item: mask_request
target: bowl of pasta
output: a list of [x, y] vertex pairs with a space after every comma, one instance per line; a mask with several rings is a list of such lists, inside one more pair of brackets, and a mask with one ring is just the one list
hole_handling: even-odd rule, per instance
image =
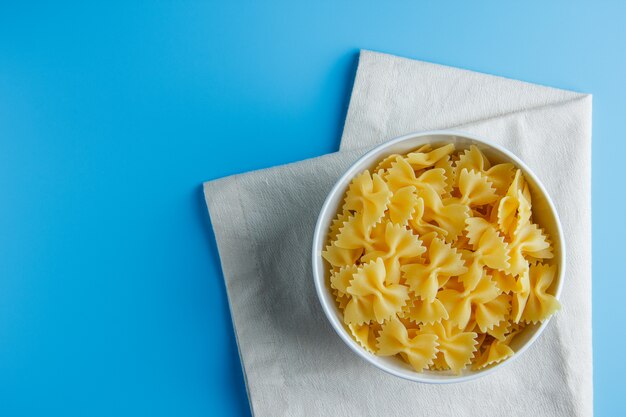
[[558, 214], [545, 188], [527, 165], [505, 148], [472, 134], [453, 131], [432, 131], [405, 135], [372, 149], [352, 165], [332, 188], [321, 210], [314, 233], [312, 263], [316, 290], [324, 312], [337, 334], [357, 355], [384, 371], [409, 380], [430, 383], [445, 383], [467, 381], [493, 372], [521, 355], [539, 336], [548, 324], [550, 317], [560, 309], [559, 299], [565, 270], [565, 247]]

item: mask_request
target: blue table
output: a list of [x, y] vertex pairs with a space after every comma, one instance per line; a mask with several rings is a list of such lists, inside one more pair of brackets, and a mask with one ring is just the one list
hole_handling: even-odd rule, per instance
[[7, 1], [0, 10], [0, 386], [0, 416], [232, 416], [249, 414], [215, 243], [201, 193], [201, 181], [317, 156], [337, 149], [356, 64], [357, 49], [361, 47], [594, 94], [593, 196], [594, 224], [594, 316], [595, 410], [599, 416], [626, 415], [622, 378], [626, 365], [616, 354], [626, 340], [621, 330], [626, 311], [624, 190], [626, 147], [623, 128], [626, 101], [625, 4], [566, 1], [529, 1], [506, 6], [500, 1], [458, 3], [353, 1], [292, 2], [117, 2], [33, 5]]

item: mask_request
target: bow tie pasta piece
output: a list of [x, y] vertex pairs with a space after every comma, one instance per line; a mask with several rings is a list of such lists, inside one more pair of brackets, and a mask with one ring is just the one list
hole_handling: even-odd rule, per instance
[[407, 154], [406, 158], [407, 162], [411, 165], [414, 170], [418, 170], [430, 167], [434, 165], [439, 161], [444, 158], [449, 156], [453, 152], [455, 148], [453, 144], [448, 144], [431, 151], [418, 151]]
[[448, 314], [443, 304], [437, 299], [436, 299], [431, 302], [418, 298], [411, 298], [407, 304], [404, 311], [404, 317], [405, 317], [416, 323], [431, 324], [448, 318]]
[[467, 238], [475, 253], [480, 252], [485, 265], [491, 268], [499, 270], [505, 270], [509, 267], [507, 251], [507, 245], [503, 238], [495, 227], [484, 219], [477, 217], [473, 217], [466, 220], [466, 224]]
[[493, 165], [476, 146], [455, 154], [453, 144], [437, 148], [425, 145], [405, 155], [393, 154], [380, 161], [374, 170], [363, 172], [354, 178], [346, 193], [344, 203], [329, 228], [326, 247], [322, 255], [329, 265], [327, 273], [330, 290], [353, 338], [369, 353], [384, 356], [397, 355], [419, 372], [424, 369], [447, 370], [459, 373], [469, 365], [476, 371], [500, 362], [514, 354], [508, 343], [529, 323], [537, 323], [550, 317], [561, 307], [551, 290], [556, 274], [556, 268], [542, 262], [553, 257], [551, 242], [539, 225], [533, 222], [531, 191], [521, 171], [510, 164]]
[[530, 222], [531, 214], [531, 203], [529, 190], [522, 177], [521, 170], [517, 170], [513, 181], [509, 187], [505, 196], [498, 203], [496, 212], [498, 226], [503, 233], [508, 236], [512, 236], [515, 229], [526, 223]]
[[460, 202], [469, 206], [480, 206], [492, 203], [498, 199], [498, 196], [487, 176], [480, 172], [473, 171], [469, 171], [464, 167], [460, 172], [458, 185], [461, 196]]
[[484, 265], [497, 270], [505, 270], [509, 267], [507, 250], [508, 250], [507, 244], [494, 226], [482, 218], [473, 217], [466, 220], [466, 228], [468, 241], [472, 245], [475, 254], [479, 254]]
[[450, 289], [441, 290], [438, 294], [437, 297], [443, 304], [448, 312], [450, 321], [455, 324], [461, 329], [466, 328], [470, 320], [472, 314], [472, 310], [481, 311], [481, 315], [477, 314], [475, 318], [477, 324], [483, 332], [500, 323], [504, 318], [508, 312], [508, 306], [505, 300], [499, 297], [501, 293], [492, 280], [488, 276], [484, 276], [479, 282], [474, 289], [462, 292]]
[[531, 265], [529, 273], [530, 289], [521, 318], [524, 321], [528, 323], [536, 323], [546, 319], [560, 309], [560, 304], [556, 298], [552, 295], [547, 293], [547, 290], [553, 282], [556, 272], [556, 267], [543, 264]]
[[359, 325], [373, 321], [381, 323], [401, 312], [408, 298], [408, 287], [398, 284], [385, 285], [386, 274], [385, 265], [382, 259], [378, 259], [362, 266], [355, 274], [346, 292], [353, 297], [344, 310], [344, 323], [349, 324], [355, 324]]
[[417, 177], [415, 172], [406, 159], [400, 157], [393, 162], [387, 172], [385, 179], [391, 191], [394, 192], [402, 188], [409, 186], [413, 186], [419, 190], [426, 187], [432, 188], [439, 195], [445, 194], [447, 186], [445, 172], [443, 169], [434, 169], [426, 170]]
[[418, 236], [414, 234], [409, 230], [401, 226], [388, 222], [384, 226], [384, 234], [377, 239], [374, 245], [374, 249], [368, 252], [362, 257], [361, 262], [366, 263], [378, 259], [383, 259], [387, 273], [386, 282], [392, 284], [397, 284], [400, 280], [400, 272], [401, 262], [408, 261], [413, 261], [419, 258], [426, 250]]
[[418, 199], [415, 192], [416, 190], [414, 186], [408, 186], [399, 189], [393, 193], [388, 207], [389, 213], [389, 218], [393, 224], [406, 225], [408, 221], [414, 214], [418, 203]]
[[[464, 332], [451, 325], [449, 321], [444, 323], [437, 323], [430, 325], [426, 325], [422, 327], [422, 332], [435, 334], [437, 336], [438, 350], [449, 369], [458, 374], [466, 365], [470, 363], [475, 351], [477, 343], [477, 333], [471, 332]], [[437, 365], [442, 366], [441, 361]]]
[[475, 146], [471, 146], [469, 149], [460, 154], [460, 157], [456, 164], [456, 172], [458, 177], [463, 169], [472, 170], [485, 174], [492, 184], [498, 194], [504, 194], [513, 177], [515, 168], [512, 164], [508, 163], [498, 164], [492, 167], [490, 163], [483, 153]]
[[459, 278], [468, 289], [472, 289], [477, 283], [483, 275], [483, 267], [486, 266], [493, 269], [500, 270], [508, 270], [510, 267], [508, 254], [509, 250], [508, 246], [504, 240], [499, 234], [495, 227], [485, 220], [481, 218], [474, 217], [466, 220], [467, 225], [466, 230], [468, 240], [474, 250], [462, 252], [469, 263], [469, 270]]
[[414, 263], [405, 265], [401, 267], [404, 279], [407, 284], [416, 295], [425, 300], [431, 303], [435, 300], [438, 290], [447, 282], [450, 277], [461, 275], [467, 271], [460, 254], [448, 244], [438, 238], [433, 238], [430, 243], [428, 250], [428, 261], [425, 263]]
[[363, 218], [364, 224], [369, 225], [376, 224], [384, 214], [391, 197], [391, 193], [385, 181], [377, 174], [370, 175], [370, 172], [366, 170], [352, 181], [346, 194], [345, 202], [343, 209], [361, 213]]
[[515, 231], [512, 240], [509, 245], [510, 267], [505, 271], [513, 275], [519, 275], [523, 273], [528, 269], [529, 263], [526, 257], [530, 257], [534, 259], [549, 259], [553, 257], [551, 246], [547, 236], [536, 224], [530, 223], [520, 224]]
[[420, 372], [431, 364], [437, 353], [437, 336], [434, 334], [424, 334], [418, 331], [413, 330], [414, 335], [410, 337], [406, 327], [398, 319], [394, 317], [383, 324], [378, 340], [377, 347], [377, 354], [383, 356], [391, 356], [401, 354], [410, 364], [416, 371]]

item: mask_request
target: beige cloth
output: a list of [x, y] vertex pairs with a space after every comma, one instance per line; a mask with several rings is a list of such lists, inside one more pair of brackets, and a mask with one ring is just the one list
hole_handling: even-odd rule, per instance
[[[591, 337], [591, 225], [590, 212], [591, 96], [362, 50], [344, 131], [340, 152], [284, 166], [229, 177], [205, 183], [205, 195], [217, 241], [252, 411], [255, 416], [587, 416], [593, 413]], [[337, 179], [366, 149], [392, 138], [415, 131], [449, 128], [476, 133], [510, 149], [534, 170], [554, 200], [562, 221], [568, 251], [567, 270], [561, 299], [563, 307], [537, 341], [522, 357], [495, 373], [471, 382], [447, 385], [430, 385], [406, 381], [382, 372], [354, 355], [328, 325], [315, 294], [310, 263], [312, 233], [322, 203]]]

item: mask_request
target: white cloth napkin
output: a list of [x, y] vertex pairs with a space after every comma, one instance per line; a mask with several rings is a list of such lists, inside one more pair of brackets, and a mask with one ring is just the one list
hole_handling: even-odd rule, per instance
[[[217, 241], [252, 411], [255, 416], [589, 416], [593, 411], [591, 336], [591, 221], [590, 214], [591, 96], [367, 51], [362, 51], [345, 126], [340, 152], [284, 166], [238, 175], [204, 183], [205, 195]], [[512, 150], [534, 170], [554, 199], [562, 221], [567, 247], [567, 269], [561, 301], [563, 306], [536, 343], [517, 361], [490, 375], [471, 382], [447, 385], [430, 385], [406, 381], [387, 374], [364, 362], [347, 348], [327, 323], [315, 294], [310, 263], [312, 232], [323, 201], [336, 180], [366, 149], [397, 136], [417, 131], [450, 128], [479, 134]]]

